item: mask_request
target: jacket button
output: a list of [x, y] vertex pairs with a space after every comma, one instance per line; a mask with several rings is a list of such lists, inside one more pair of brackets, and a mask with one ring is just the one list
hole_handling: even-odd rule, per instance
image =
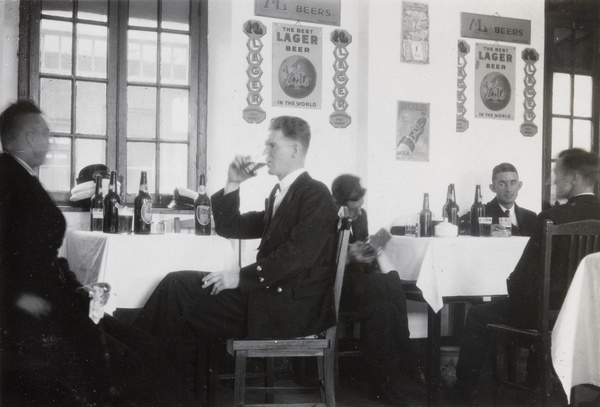
[[260, 283], [264, 282], [265, 279], [263, 277], [259, 277], [259, 279], [258, 279]]
[[266, 286], [265, 289], [269, 289], [270, 287], [271, 286]]
[[262, 271], [262, 268], [259, 264], [256, 268], [257, 271]]
[[277, 287], [277, 292], [279, 293], [283, 291], [284, 290], [280, 287]]

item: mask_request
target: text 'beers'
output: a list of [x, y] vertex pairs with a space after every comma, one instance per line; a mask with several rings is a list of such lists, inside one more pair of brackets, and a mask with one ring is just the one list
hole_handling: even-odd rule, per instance
[[211, 235], [211, 203], [206, 191], [206, 184], [205, 175], [201, 173], [200, 177], [198, 191], [198, 196], [194, 202], [195, 226], [195, 231], [196, 235]]

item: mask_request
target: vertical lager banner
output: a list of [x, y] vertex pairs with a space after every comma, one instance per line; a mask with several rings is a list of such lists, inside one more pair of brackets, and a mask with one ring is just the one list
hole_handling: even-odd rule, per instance
[[515, 59], [516, 54], [515, 47], [493, 44], [485, 44], [477, 43], [476, 47], [475, 64], [475, 117], [500, 120], [514, 120], [515, 116]]
[[322, 43], [322, 29], [318, 27], [305, 27], [298, 25], [292, 25], [273, 23], [273, 76], [272, 80], [273, 106], [321, 109]]

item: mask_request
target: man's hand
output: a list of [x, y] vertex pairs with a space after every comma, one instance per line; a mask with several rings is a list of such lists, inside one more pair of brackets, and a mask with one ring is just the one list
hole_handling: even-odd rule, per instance
[[16, 302], [16, 306], [21, 309], [27, 312], [38, 319], [49, 314], [52, 308], [50, 303], [46, 300], [36, 295], [32, 294], [22, 294]]
[[111, 288], [110, 284], [103, 282], [95, 282], [79, 288], [88, 293], [89, 296], [92, 297], [99, 295], [100, 305], [105, 306], [110, 296], [110, 292]]
[[376, 249], [372, 245], [367, 242], [363, 241], [357, 241], [357, 242], [350, 244], [348, 250], [348, 261], [351, 262], [351, 261], [363, 263], [369, 263], [377, 258], [378, 253]]
[[203, 278], [203, 283], [202, 288], [208, 287], [212, 285], [211, 295], [216, 295], [223, 290], [229, 289], [233, 289], [238, 287], [240, 278], [239, 274], [239, 270], [229, 270], [231, 271], [216, 272], [210, 273]]
[[229, 193], [239, 188], [240, 184], [251, 177], [256, 176], [256, 172], [250, 172], [249, 170], [251, 162], [251, 157], [249, 156], [236, 155], [234, 159], [229, 166], [228, 171], [228, 178], [226, 186], [224, 190], [225, 194]]

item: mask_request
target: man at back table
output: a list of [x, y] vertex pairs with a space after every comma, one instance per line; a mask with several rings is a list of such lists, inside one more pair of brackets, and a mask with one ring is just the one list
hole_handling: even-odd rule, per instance
[[[513, 325], [522, 328], [535, 327], [539, 299], [537, 295], [543, 276], [541, 260], [541, 251], [544, 222], [551, 219], [555, 224], [560, 224], [591, 219], [600, 219], [600, 200], [593, 193], [593, 189], [600, 173], [600, 159], [596, 154], [575, 148], [560, 153], [554, 169], [557, 199], [567, 198], [567, 203], [543, 211], [538, 215], [530, 238], [517, 265], [507, 280], [508, 297], [502, 298], [472, 308], [468, 313], [463, 340], [457, 367], [457, 380], [454, 393], [460, 405], [476, 405], [476, 390], [481, 369], [485, 361], [489, 343], [486, 327], [488, 323]], [[561, 260], [566, 259], [565, 250], [558, 241], [553, 247], [553, 253], [552, 272], [553, 276], [561, 275]], [[550, 292], [550, 301], [556, 305], [561, 305], [568, 287], [563, 284], [558, 286], [552, 285]]]
[[336, 324], [332, 284], [335, 274], [334, 258], [336, 241], [337, 211], [328, 188], [322, 183], [313, 179], [303, 168], [311, 136], [308, 124], [300, 118], [283, 116], [272, 120], [264, 151], [269, 174], [277, 176], [279, 182], [273, 190], [264, 210], [240, 214], [240, 183], [255, 175], [249, 169], [249, 157], [237, 156], [229, 167], [226, 187], [212, 196], [212, 201], [216, 232], [221, 236], [238, 239], [261, 239], [255, 262], [239, 270], [217, 273], [202, 273], [195, 271], [172, 272], [164, 278], [153, 293], [134, 324], [153, 333], [180, 370], [183, 377], [189, 379], [193, 348], [189, 345], [217, 338], [281, 338], [300, 337], [319, 333]]
[[[521, 207], [516, 204], [516, 200], [523, 183], [519, 180], [519, 176], [516, 168], [511, 163], [502, 163], [494, 167], [492, 174], [492, 182], [489, 186], [490, 190], [496, 194], [496, 197], [485, 205], [485, 217], [492, 217], [492, 224], [499, 224], [499, 217], [510, 217], [512, 226], [512, 236], [531, 236], [532, 229], [537, 215], [532, 211]], [[470, 230], [470, 212], [460, 218], [460, 222], [461, 232]]]

